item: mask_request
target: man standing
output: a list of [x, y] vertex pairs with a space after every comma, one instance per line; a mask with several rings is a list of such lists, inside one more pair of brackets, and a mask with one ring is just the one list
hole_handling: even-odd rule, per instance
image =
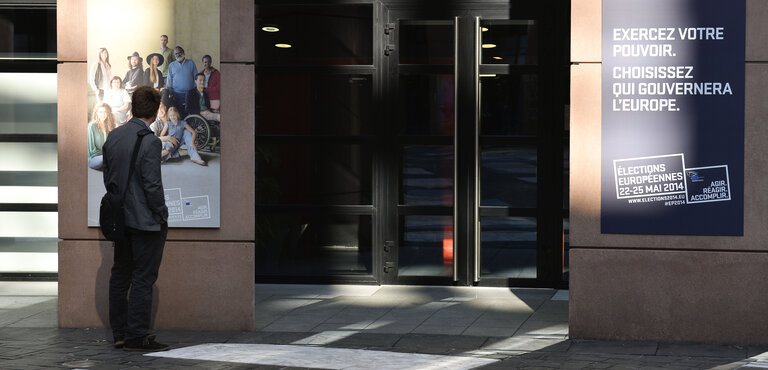
[[[167, 47], [168, 41], [168, 35], [161, 35], [160, 39], [160, 43], [161, 47], [157, 53], [163, 56], [163, 63], [158, 66], [158, 70], [160, 70], [163, 76], [164, 80], [163, 82], [166, 83], [165, 78], [167, 78], [167, 71], [170, 64], [173, 59], [173, 50]], [[151, 64], [151, 60], [148, 60], [149, 64]]]
[[[156, 342], [154, 335], [149, 333], [153, 296], [153, 286], [157, 279], [166, 237], [168, 211], [165, 204], [160, 162], [161, 142], [149, 129], [149, 124], [155, 120], [160, 102], [160, 94], [150, 86], [141, 86], [134, 91], [132, 101], [132, 120], [110, 132], [103, 146], [104, 168], [103, 174], [105, 187], [113, 187], [121, 194], [125, 188], [124, 209], [126, 234], [123, 240], [115, 244], [114, 259], [109, 285], [109, 314], [115, 348], [122, 348], [127, 351], [161, 351], [169, 349], [168, 345]], [[134, 145], [141, 135], [141, 142], [130, 179], [129, 174]]]
[[198, 73], [195, 63], [191, 60], [186, 59], [184, 49], [180, 46], [175, 46], [174, 53], [176, 60], [169, 64], [168, 75], [166, 83], [166, 87], [173, 95], [175, 102], [175, 106], [180, 110], [182, 118], [186, 116], [185, 101], [187, 92], [195, 88], [195, 77]]

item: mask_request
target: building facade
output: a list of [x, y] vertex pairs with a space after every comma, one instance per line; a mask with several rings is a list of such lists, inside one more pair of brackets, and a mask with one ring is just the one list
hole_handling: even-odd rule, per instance
[[[225, 122], [221, 130], [221, 226], [217, 229], [171, 229], [160, 275], [155, 325], [160, 328], [253, 329], [253, 282], [412, 284], [570, 288], [570, 335], [574, 338], [683, 341], [764, 344], [768, 299], [758, 293], [766, 283], [759, 277], [768, 265], [762, 226], [764, 203], [758, 180], [764, 168], [761, 151], [764, 88], [765, 30], [760, 20], [768, 13], [768, 2], [746, 0], [744, 200], [744, 236], [644, 235], [601, 233], [601, 122], [602, 4], [601, 0], [548, 1], [278, 1], [222, 0], [220, 4], [222, 97]], [[61, 326], [106, 326], [106, 286], [111, 258], [111, 245], [86, 224], [84, 127], [88, 108], [77, 103], [87, 92], [86, 1], [57, 1], [58, 153], [58, 238], [59, 321]]]

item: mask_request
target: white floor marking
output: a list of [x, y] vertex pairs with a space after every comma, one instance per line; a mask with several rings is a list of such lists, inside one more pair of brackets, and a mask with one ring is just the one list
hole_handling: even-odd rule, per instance
[[371, 369], [382, 370], [427, 370], [448, 369], [457, 370], [470, 369], [499, 361], [493, 359], [394, 352], [292, 345], [248, 344], [227, 344], [205, 344], [153, 353], [146, 355], [158, 357], [267, 365], [304, 367], [313, 368], [355, 370]]

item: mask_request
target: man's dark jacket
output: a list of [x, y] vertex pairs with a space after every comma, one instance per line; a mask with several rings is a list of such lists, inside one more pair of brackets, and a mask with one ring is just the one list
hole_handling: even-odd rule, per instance
[[[136, 229], [148, 231], [161, 231], [161, 225], [167, 221], [168, 211], [165, 203], [161, 172], [161, 142], [155, 135], [144, 135], [137, 157], [132, 177], [125, 196], [124, 205], [126, 226]], [[130, 121], [110, 132], [103, 146], [104, 166], [103, 174], [105, 187], [115, 185], [118, 192], [123, 192], [129, 173], [129, 169], [134, 145], [140, 131], [149, 130], [148, 126], [141, 120], [133, 117]]]

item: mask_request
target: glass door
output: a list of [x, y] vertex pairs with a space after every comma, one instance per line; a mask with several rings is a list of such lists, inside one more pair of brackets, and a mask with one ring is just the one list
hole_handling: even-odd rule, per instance
[[391, 108], [386, 110], [391, 127], [385, 139], [390, 157], [388, 183], [391, 205], [389, 217], [382, 257], [383, 283], [428, 284], [549, 286], [562, 281], [564, 196], [563, 187], [563, 145], [566, 131], [564, 110], [567, 97], [567, 55], [567, 45], [560, 50], [564, 40], [548, 44], [556, 30], [542, 31], [542, 24], [551, 25], [555, 20], [545, 19], [542, 5], [525, 10], [455, 8], [452, 17], [431, 14], [428, 9], [390, 8], [385, 29], [386, 96]]

